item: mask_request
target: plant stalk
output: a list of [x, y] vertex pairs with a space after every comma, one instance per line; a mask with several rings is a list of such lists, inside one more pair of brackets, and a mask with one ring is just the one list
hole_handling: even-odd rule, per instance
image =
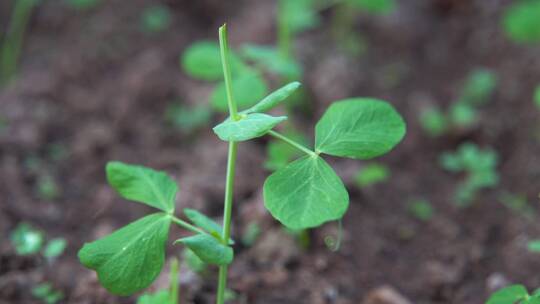
[[206, 232], [199, 228], [190, 224], [187, 222], [180, 219], [176, 217], [171, 215], [171, 220], [178, 225], [192, 232], [197, 233], [203, 234], [207, 234]]
[[[237, 155], [237, 142], [230, 141], [229, 144], [226, 179], [224, 203], [223, 228], [222, 235], [222, 240], [229, 240], [231, 232], [231, 222], [233, 199], [235, 166]], [[229, 108], [230, 119], [237, 120], [238, 116], [236, 103], [233, 97], [229, 57], [228, 55], [227, 28], [224, 24], [219, 30], [220, 51], [223, 68]], [[219, 274], [216, 304], [224, 304], [225, 298], [225, 293], [227, 281], [228, 265], [219, 266]]]
[[289, 138], [284, 135], [272, 130], [271, 129], [268, 133], [268, 134], [274, 137], [284, 141], [294, 147], [307, 154], [312, 157], [316, 157], [319, 155], [318, 154], [293, 140]]

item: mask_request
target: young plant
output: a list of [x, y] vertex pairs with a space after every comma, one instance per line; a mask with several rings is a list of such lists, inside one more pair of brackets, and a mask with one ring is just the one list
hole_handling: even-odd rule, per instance
[[510, 285], [512, 286], [505, 287], [497, 291], [490, 296], [486, 304], [540, 304], [540, 293], [538, 289], [531, 295], [523, 285]]
[[10, 239], [12, 244], [17, 254], [23, 256], [41, 253], [45, 258], [52, 259], [61, 255], [64, 251], [67, 245], [66, 239], [60, 238], [53, 238], [46, 243], [46, 238], [43, 232], [31, 226], [30, 224], [22, 222], [18, 224], [14, 231], [11, 232]]
[[303, 156], [271, 174], [266, 180], [263, 187], [264, 204], [272, 216], [288, 228], [297, 230], [317, 227], [327, 222], [342, 219], [349, 205], [349, 195], [342, 181], [321, 155], [327, 155], [357, 159], [371, 159], [389, 152], [401, 141], [405, 134], [405, 122], [392, 106], [386, 102], [370, 98], [353, 98], [335, 102], [331, 105], [315, 126], [315, 149], [310, 149], [271, 129], [288, 118], [269, 116], [266, 112], [282, 103], [299, 85], [294, 83], [279, 89], [248, 109], [239, 112], [231, 74], [232, 66], [227, 39], [227, 30], [225, 25], [219, 28], [220, 52], [229, 117], [213, 129], [217, 136], [229, 144], [224, 201], [223, 223], [222, 227], [206, 216], [192, 209], [184, 209], [184, 213], [190, 223], [175, 216], [175, 202], [178, 189], [174, 181], [164, 173], [143, 167], [111, 161], [106, 167], [108, 182], [126, 199], [145, 204], [160, 210], [122, 228], [103, 238], [84, 245], [79, 252], [79, 258], [83, 265], [96, 271], [100, 281], [110, 292], [120, 295], [130, 295], [149, 286], [159, 274], [163, 266], [170, 223], [176, 224], [194, 234], [173, 242], [185, 246], [191, 250], [205, 263], [219, 266], [217, 297], [216, 303], [221, 304], [225, 301], [228, 266], [234, 259], [231, 235], [235, 166], [239, 142], [254, 139], [267, 134], [285, 142], [303, 152]]
[[458, 98], [451, 105], [446, 114], [443, 110], [433, 106], [427, 108], [420, 113], [420, 123], [424, 130], [430, 135], [435, 137], [456, 129], [467, 129], [473, 126], [477, 119], [477, 115], [478, 107], [485, 104], [489, 99], [496, 87], [497, 83], [497, 76], [492, 72], [485, 69], [476, 69], [470, 73], [465, 82]]
[[167, 30], [170, 26], [172, 22], [172, 14], [170, 10], [167, 6], [161, 5], [154, 5], [144, 9], [143, 13], [141, 17], [141, 27], [144, 32], [150, 33], [154, 33], [161, 32]]
[[535, 210], [529, 203], [527, 199], [526, 195], [520, 194], [516, 194], [508, 192], [503, 192], [498, 195], [498, 199], [500, 203], [501, 203], [509, 209], [516, 213], [521, 215], [529, 220], [533, 220], [535, 216]]
[[424, 199], [418, 199], [410, 202], [408, 206], [408, 210], [412, 216], [422, 221], [428, 221], [433, 217], [434, 211], [432, 206], [430, 202]]
[[10, 22], [7, 28], [0, 50], [0, 86], [7, 84], [15, 76], [24, 39], [24, 35], [31, 16], [33, 11], [39, 4], [41, 0], [19, 0], [15, 2]]
[[381, 183], [387, 181], [390, 177], [390, 171], [388, 167], [382, 164], [374, 163], [369, 164], [359, 171], [355, 178], [357, 185], [362, 188], [371, 186], [375, 184]]
[[520, 0], [513, 3], [506, 11], [502, 23], [505, 32], [509, 39], [519, 44], [534, 44], [540, 42], [540, 1], [532, 0]]
[[42, 302], [46, 304], [55, 304], [59, 302], [64, 298], [64, 294], [61, 291], [55, 290], [53, 286], [49, 283], [43, 283], [36, 286], [31, 289], [31, 294], [36, 298]]
[[497, 153], [491, 149], [486, 149], [482, 150], [476, 145], [472, 143], [465, 143], [459, 146], [457, 151], [453, 153], [449, 152], [445, 152], [440, 159], [441, 166], [445, 169], [452, 172], [465, 172], [467, 175], [465, 181], [460, 184], [456, 192], [456, 202], [458, 206], [463, 207], [467, 206], [473, 201], [477, 194], [481, 189], [494, 187], [498, 184], [499, 178], [496, 168], [498, 161]]

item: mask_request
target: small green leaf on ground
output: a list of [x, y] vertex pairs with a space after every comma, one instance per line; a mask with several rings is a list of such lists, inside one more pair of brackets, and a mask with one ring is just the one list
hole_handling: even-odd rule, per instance
[[305, 156], [291, 163], [287, 166], [275, 172], [266, 179], [264, 186], [264, 201], [266, 207], [274, 217], [287, 227], [293, 229], [304, 229], [318, 226], [326, 222], [342, 218], [348, 207], [349, 201], [349, 196], [341, 180], [330, 166], [320, 157]]
[[381, 164], [375, 163], [371, 163], [366, 166], [360, 170], [355, 179], [357, 184], [361, 187], [367, 187], [379, 183], [383, 182], [389, 179], [390, 175], [390, 171], [388, 167]]
[[540, 240], [532, 240], [534, 241], [530, 241], [527, 245], [527, 247], [530, 252], [539, 253], [540, 253]]
[[115, 161], [108, 163], [106, 167], [107, 177], [109, 183], [123, 198], [134, 201], [146, 204], [159, 209], [168, 213], [172, 213], [175, 208], [175, 199], [178, 188], [173, 179], [164, 172], [154, 170], [146, 167], [135, 165], [131, 165]]
[[206, 234], [198, 234], [193, 236], [180, 239], [174, 242], [176, 243], [180, 243], [184, 245], [194, 252], [202, 261], [208, 264], [219, 265], [227, 265], [231, 263], [233, 259], [234, 254], [232, 248], [221, 243], [214, 237], [210, 235]]
[[528, 293], [525, 287], [521, 285], [513, 285], [501, 289], [492, 294], [486, 303], [487, 304], [513, 304], [528, 297]]
[[43, 255], [48, 258], [52, 258], [60, 256], [64, 251], [67, 245], [67, 241], [65, 239], [61, 238], [56, 238], [51, 240], [47, 243], [47, 244], [44, 250]]
[[540, 1], [515, 1], [506, 11], [502, 23], [505, 31], [508, 37], [515, 42], [521, 44], [532, 44], [540, 42]]
[[34, 254], [40, 251], [42, 247], [44, 242], [44, 238], [43, 233], [26, 223], [20, 223], [12, 233], [11, 232], [10, 238], [11, 242], [14, 247], [17, 254], [22, 255], [29, 255]]
[[165, 30], [169, 28], [172, 22], [172, 14], [170, 10], [167, 6], [161, 5], [154, 5], [145, 9], [141, 18], [141, 24], [144, 31], [151, 33], [160, 32]]
[[261, 67], [286, 79], [297, 79], [301, 78], [302, 72], [302, 68], [298, 63], [291, 59], [284, 58], [276, 48], [259, 45], [246, 45], [242, 47], [242, 54], [247, 60], [255, 62], [256, 65]]
[[353, 98], [335, 102], [331, 105], [316, 125], [315, 134], [315, 146], [317, 151], [330, 155], [360, 159], [369, 159], [379, 156], [388, 152], [398, 144], [404, 136], [406, 131], [405, 123], [402, 118], [389, 103], [371, 98]]
[[408, 208], [409, 212], [416, 218], [423, 221], [428, 221], [432, 218], [434, 211], [432, 206], [429, 201], [428, 201], [424, 199], [418, 199], [409, 203]]
[[162, 213], [155, 213], [131, 223], [103, 238], [90, 243], [85, 244], [78, 254], [81, 263], [87, 267], [96, 271], [100, 282], [111, 293], [125, 296], [130, 295], [147, 287], [153, 282], [162, 270], [165, 259], [165, 248], [171, 219], [169, 215]]
[[[233, 96], [239, 109], [243, 109], [251, 106], [263, 98], [264, 98], [268, 91], [268, 88], [263, 78], [255, 72], [244, 72], [237, 76], [233, 75], [232, 85]], [[211, 105], [217, 110], [223, 112], [228, 112], [228, 105], [225, 82], [221, 82], [215, 88], [210, 97]]]
[[229, 118], [215, 127], [213, 129], [220, 139], [226, 141], [244, 141], [263, 136], [270, 130], [280, 123], [286, 120], [287, 116], [276, 117], [261, 113], [254, 113], [250, 114], [242, 114], [245, 116], [237, 121], [233, 121]]
[[62, 300], [64, 298], [64, 294], [60, 291], [55, 290], [51, 284], [49, 283], [43, 283], [36, 286], [31, 289], [31, 294], [36, 298], [47, 304], [55, 304]]

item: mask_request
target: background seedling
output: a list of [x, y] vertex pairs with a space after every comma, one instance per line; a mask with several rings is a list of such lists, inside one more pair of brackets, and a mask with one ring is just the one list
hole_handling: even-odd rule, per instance
[[446, 152], [441, 156], [440, 161], [442, 167], [447, 170], [453, 172], [465, 172], [467, 175], [466, 179], [458, 187], [456, 194], [456, 201], [457, 205], [462, 207], [467, 206], [473, 201], [478, 191], [484, 188], [494, 187], [498, 184], [499, 178], [496, 168], [498, 161], [498, 157], [495, 151], [491, 149], [486, 149], [482, 150], [473, 143], [463, 143], [455, 153]]
[[430, 202], [424, 199], [419, 199], [409, 202], [408, 206], [408, 210], [412, 216], [422, 221], [428, 221], [433, 217], [434, 211], [432, 206]]
[[507, 10], [502, 21], [503, 28], [507, 36], [513, 41], [519, 44], [531, 44], [540, 42], [540, 2], [532, 0], [522, 0], [514, 2]]
[[15, 4], [8, 27], [0, 48], [0, 86], [4, 85], [14, 77], [17, 71], [17, 67], [23, 44], [25, 32], [33, 11], [39, 4], [41, 0], [17, 0]]
[[42, 302], [48, 304], [55, 304], [59, 302], [64, 298], [64, 294], [60, 291], [55, 290], [51, 284], [49, 283], [42, 283], [32, 288], [31, 293], [34, 297], [38, 299]]
[[[173, 243], [184, 245], [206, 264], [219, 266], [217, 304], [225, 302], [228, 265], [233, 261], [234, 253], [232, 248], [231, 225], [235, 169], [239, 141], [251, 140], [267, 134], [285, 142], [302, 152], [303, 156], [272, 173], [265, 181], [263, 188], [265, 206], [274, 217], [290, 230], [305, 230], [343, 217], [349, 205], [349, 196], [342, 181], [321, 155], [327, 155], [357, 159], [371, 159], [389, 152], [401, 141], [405, 134], [405, 122], [389, 103], [371, 98], [354, 98], [333, 102], [315, 126], [315, 149], [310, 149], [272, 129], [288, 117], [273, 117], [265, 113], [280, 104], [299, 87], [299, 83], [291, 83], [275, 91], [251, 107], [239, 112], [236, 98], [247, 92], [234, 93], [242, 87], [234, 86], [226, 26], [219, 28], [220, 54], [224, 78], [224, 86], [229, 117], [213, 129], [217, 136], [229, 144], [224, 202], [223, 227], [196, 210], [184, 209], [184, 214], [188, 220], [183, 220], [175, 216], [177, 185], [167, 174], [144, 167], [117, 162], [108, 163], [106, 169], [108, 182], [123, 198], [150, 206], [159, 211], [137, 220], [101, 239], [85, 244], [78, 254], [82, 264], [96, 271], [101, 284], [112, 293], [120, 295], [129, 295], [148, 287], [160, 273], [165, 259], [165, 247], [168, 241], [170, 223], [176, 224], [194, 234], [177, 240]], [[203, 73], [196, 72], [208, 78], [216, 78], [214, 66], [207, 65]], [[188, 69], [193, 68], [190, 58], [184, 62]], [[212, 54], [211, 48], [204, 51]]]
[[527, 245], [527, 247], [530, 252], [539, 253], [540, 253], [540, 240], [532, 240], [534, 241], [530, 241]]
[[534, 219], [535, 215], [535, 210], [529, 203], [527, 199], [526, 195], [510, 193], [511, 192], [503, 192], [498, 195], [498, 200], [505, 206], [514, 212], [521, 215], [530, 220]]
[[69, 6], [75, 9], [80, 10], [86, 10], [91, 9], [96, 7], [100, 4], [101, 0], [64, 0], [65, 3]]
[[206, 105], [198, 105], [191, 107], [189, 107], [179, 103], [172, 103], [167, 109], [165, 115], [167, 121], [176, 128], [186, 133], [191, 133], [196, 130], [209, 125], [212, 117], [212, 112], [210, 108]]
[[11, 232], [10, 239], [12, 244], [17, 254], [23, 256], [37, 254], [41, 252], [44, 257], [49, 259], [58, 257], [63, 253], [67, 245], [67, 241], [62, 238], [53, 238], [46, 243], [46, 238], [43, 232], [33, 227], [27, 223], [23, 222], [18, 224], [16, 228]]
[[256, 242], [260, 235], [262, 231], [260, 226], [257, 222], [253, 221], [248, 224], [242, 236], [242, 244], [245, 246], [249, 247], [253, 245]]
[[390, 171], [388, 167], [384, 165], [376, 163], [371, 163], [362, 168], [358, 173], [355, 178], [356, 183], [360, 187], [368, 187], [375, 184], [380, 183], [387, 181], [390, 177]]
[[163, 5], [155, 5], [147, 8], [143, 11], [141, 18], [141, 27], [144, 32], [150, 33], [154, 33], [163, 31], [169, 28], [172, 22], [172, 14], [168, 7]]
[[539, 85], [535, 88], [534, 95], [533, 99], [536, 106], [540, 111], [540, 85]]
[[512, 286], [505, 287], [497, 291], [491, 295], [486, 303], [487, 304], [536, 304], [540, 303], [540, 294], [537, 289], [531, 296], [528, 292], [526, 288], [522, 285], [510, 285]]

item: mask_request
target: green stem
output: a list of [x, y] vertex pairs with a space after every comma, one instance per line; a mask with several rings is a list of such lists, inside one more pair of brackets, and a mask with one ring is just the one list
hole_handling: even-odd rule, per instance
[[171, 266], [170, 277], [170, 300], [171, 304], [178, 304], [179, 296], [179, 285], [178, 278], [179, 264], [177, 259], [173, 258]]
[[[227, 165], [226, 181], [224, 203], [223, 227], [222, 236], [222, 240], [229, 240], [231, 232], [231, 222], [233, 199], [235, 166], [237, 155], [237, 142], [231, 141], [230, 140], [229, 145]], [[219, 28], [219, 36], [221, 55], [224, 73], [225, 83], [227, 90], [227, 95], [231, 120], [237, 119], [238, 114], [237, 113], [236, 104], [233, 98], [230, 73], [230, 64], [228, 55], [227, 32], [226, 24]], [[228, 265], [219, 266], [219, 272], [217, 296], [216, 304], [223, 304], [225, 300], [225, 293], [227, 282]]]
[[271, 129], [268, 133], [268, 134], [274, 137], [284, 141], [294, 147], [309, 155], [313, 157], [317, 157], [319, 155], [318, 154], [295, 141], [289, 138], [284, 135], [272, 130]]
[[291, 55], [291, 38], [292, 40], [290, 28], [288, 21], [288, 15], [289, 13], [286, 8], [286, 2], [291, 0], [279, 0], [278, 5], [277, 15], [278, 23], [278, 28], [277, 32], [278, 46], [279, 53], [282, 59], [288, 60]]
[[171, 219], [173, 222], [186, 229], [193, 232], [202, 234], [206, 234], [206, 232], [199, 228], [195, 226], [172, 215], [171, 214]]

